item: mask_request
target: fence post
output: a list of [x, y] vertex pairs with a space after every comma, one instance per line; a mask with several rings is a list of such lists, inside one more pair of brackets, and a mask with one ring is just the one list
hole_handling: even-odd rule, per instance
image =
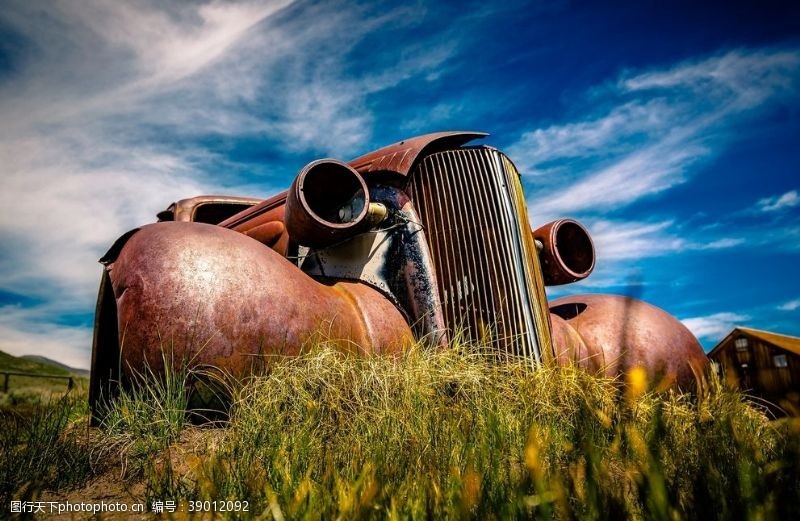
[[9, 379], [9, 373], [4, 373], [4, 377], [3, 392], [7, 394], [8, 393]]
[[74, 386], [73, 378], [71, 375], [68, 380], [68, 390], [72, 390]]

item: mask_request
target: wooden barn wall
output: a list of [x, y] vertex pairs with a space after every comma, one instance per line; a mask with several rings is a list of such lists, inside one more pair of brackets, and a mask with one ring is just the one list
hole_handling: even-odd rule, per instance
[[[790, 390], [800, 390], [800, 357], [782, 349], [776, 348], [756, 338], [747, 336], [749, 342], [747, 351], [738, 351], [735, 345], [735, 340], [741, 337], [735, 337], [729, 340], [712, 358], [723, 366], [726, 379], [732, 383], [745, 390], [751, 389], [769, 395], [780, 394]], [[774, 355], [786, 354], [788, 367], [781, 368], [775, 367]], [[746, 373], [741, 367], [741, 363], [747, 363], [748, 367]]]

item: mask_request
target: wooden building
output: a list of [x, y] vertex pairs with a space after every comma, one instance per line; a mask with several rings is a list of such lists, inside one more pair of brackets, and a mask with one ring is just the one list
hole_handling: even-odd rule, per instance
[[794, 416], [800, 416], [800, 338], [786, 335], [742, 327], [736, 327], [716, 346], [708, 354], [714, 367], [723, 377], [725, 381], [747, 393], [756, 396], [780, 407], [777, 411], [782, 410]]

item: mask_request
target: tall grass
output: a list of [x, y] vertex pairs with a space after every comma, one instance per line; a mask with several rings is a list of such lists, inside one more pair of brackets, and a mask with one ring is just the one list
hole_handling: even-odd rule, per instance
[[99, 408], [100, 428], [103, 432], [104, 442], [99, 452], [110, 457], [119, 457], [122, 478], [131, 481], [143, 478], [147, 484], [145, 501], [164, 494], [175, 495], [183, 492], [179, 482], [174, 482], [174, 472], [170, 466], [172, 459], [170, 452], [173, 444], [179, 437], [188, 419], [188, 406], [191, 395], [191, 382], [194, 376], [185, 360], [175, 360], [170, 351], [162, 350], [162, 369], [157, 373], [146, 365], [142, 373], [133, 375], [130, 384], [123, 386], [114, 400], [103, 402]]
[[88, 411], [85, 394], [71, 392], [59, 397], [31, 401], [12, 407], [5, 406], [0, 409], [0, 502], [1, 508], [8, 508], [8, 503], [12, 497], [19, 499], [31, 499], [44, 489], [53, 489], [83, 483], [92, 473], [89, 454], [90, 449], [81, 426]]
[[[219, 445], [181, 462], [162, 452], [178, 439], [173, 427], [153, 433], [162, 443], [147, 449], [161, 452], [160, 464], [149, 473], [150, 490], [164, 499], [249, 500], [251, 515], [290, 519], [378, 518], [499, 518], [530, 517], [578, 519], [615, 518], [664, 519], [695, 518], [797, 518], [800, 508], [800, 425], [795, 421], [772, 422], [714, 381], [696, 396], [650, 393], [642, 372], [632, 372], [628, 384], [592, 376], [578, 369], [544, 367], [532, 373], [524, 363], [500, 363], [465, 349], [434, 351], [416, 348], [398, 357], [377, 356], [353, 357], [322, 347], [299, 357], [276, 362], [265, 376], [255, 377], [236, 392], [229, 422]], [[148, 418], [133, 419], [108, 430], [119, 435], [148, 419], [158, 425], [166, 410], [158, 406]], [[158, 396], [131, 394], [115, 406], [123, 411]]]
[[[80, 486], [98, 473], [90, 462], [119, 460], [126, 480], [145, 483], [144, 500], [186, 500], [249, 501], [249, 511], [227, 516], [283, 519], [432, 518], [683, 519], [800, 519], [800, 419], [770, 421], [739, 394], [725, 389], [714, 379], [694, 395], [651, 392], [644, 371], [633, 370], [624, 382], [600, 378], [575, 368], [542, 367], [533, 372], [524, 362], [503, 362], [465, 347], [441, 351], [418, 346], [399, 356], [351, 356], [322, 344], [300, 357], [275, 359], [265, 373], [227, 390], [230, 405], [228, 421], [201, 428], [190, 425], [199, 412], [187, 412], [194, 389], [211, 378], [165, 357], [163, 374], [145, 370], [105, 409], [100, 430], [86, 437], [86, 393], [0, 412], [0, 501], [33, 498], [43, 490]], [[102, 479], [120, 479], [117, 469]]]

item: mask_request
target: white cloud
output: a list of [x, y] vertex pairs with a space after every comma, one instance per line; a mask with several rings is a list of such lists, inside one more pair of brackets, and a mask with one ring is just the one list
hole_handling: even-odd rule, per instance
[[142, 132], [134, 124], [159, 126], [179, 137], [218, 134], [259, 136], [295, 151], [321, 150], [334, 155], [350, 152], [370, 138], [373, 120], [366, 97], [413, 78], [423, 80], [446, 68], [445, 63], [457, 48], [457, 39], [443, 44], [420, 39], [405, 46], [402, 57], [388, 56], [355, 75], [348, 70], [351, 51], [370, 33], [414, 24], [421, 6], [370, 13], [368, 7], [334, 2], [308, 6], [293, 16], [280, 16], [294, 6], [290, 0], [200, 3], [119, 1], [111, 3], [92, 0], [80, 3], [58, 3], [46, 13], [24, 2], [14, 2], [0, 17], [29, 39], [38, 52], [17, 71], [15, 78], [0, 85], [0, 109], [6, 117], [0, 123], [0, 135], [19, 136], [42, 126], [82, 128], [87, 124], [118, 132]]
[[683, 236], [681, 229], [672, 221], [643, 222], [639, 221], [621, 221], [598, 219], [592, 219], [584, 223], [594, 241], [598, 262], [648, 258], [681, 251], [715, 250], [736, 247], [746, 242], [741, 238], [722, 238], [708, 241], [690, 240]]
[[797, 190], [792, 190], [781, 195], [762, 199], [758, 201], [757, 205], [760, 210], [764, 212], [772, 212], [795, 207], [800, 203], [800, 197]]
[[[536, 225], [561, 217], [578, 217], [588, 228], [596, 244], [597, 264], [594, 274], [574, 289], [627, 286], [640, 275], [634, 266], [639, 260], [667, 255], [734, 248], [743, 244], [768, 244], [785, 249], [796, 248], [797, 227], [792, 225], [773, 228], [770, 234], [736, 227], [731, 234], [725, 227], [703, 230], [685, 228], [678, 219], [665, 216], [628, 220], [609, 218], [609, 213], [669, 189], [690, 179], [698, 165], [714, 157], [731, 139], [732, 129], [757, 110], [797, 94], [799, 54], [798, 50], [780, 51], [740, 50], [702, 60], [682, 63], [660, 71], [628, 71], [618, 82], [591, 90], [591, 102], [602, 108], [588, 110], [589, 117], [524, 132], [508, 151], [522, 169], [530, 198], [530, 213]], [[763, 201], [765, 207], [786, 207], [794, 201], [791, 193]]]
[[547, 168], [536, 168], [537, 165], [546, 165], [549, 161], [598, 155], [604, 157], [626, 151], [624, 141], [662, 129], [665, 119], [669, 117], [670, 107], [661, 100], [655, 100], [644, 104], [636, 102], [627, 103], [614, 107], [606, 114], [600, 118], [537, 129], [523, 133], [517, 142], [511, 145], [507, 151], [514, 160], [534, 169], [525, 173], [531, 175], [547, 173]]
[[596, 254], [599, 262], [626, 259], [635, 259], [655, 256], [680, 249], [686, 243], [683, 239], [664, 232], [674, 223], [670, 221], [665, 221], [653, 223], [637, 222], [617, 222], [605, 220], [596, 220], [587, 225], [595, 244]]
[[541, 197], [533, 208], [536, 213], [549, 216], [564, 215], [572, 215], [589, 210], [596, 212], [620, 207], [646, 196], [662, 191], [684, 181], [684, 173], [687, 167], [707, 152], [701, 145], [687, 143], [681, 148], [674, 144], [681, 139], [666, 139], [631, 153], [614, 163], [595, 172], [550, 195]]
[[[67, 144], [58, 139], [42, 138], [0, 142], [0, 161], [4, 166], [4, 176], [0, 184], [0, 236], [6, 250], [0, 258], [0, 287], [29, 296], [86, 303], [92, 300], [99, 277], [97, 260], [119, 234], [139, 224], [153, 221], [156, 212], [174, 200], [192, 195], [221, 191], [219, 187], [195, 178], [200, 177], [184, 157], [170, 155], [142, 146], [128, 150], [117, 150], [107, 145], [95, 150], [91, 145]], [[114, 158], [113, 163], [93, 165], [93, 155], [98, 152]]]
[[97, 122], [112, 115], [121, 115], [141, 108], [138, 104], [183, 86], [180, 82], [205, 71], [221, 60], [247, 38], [251, 29], [287, 5], [288, 1], [248, 3], [210, 3], [198, 5], [157, 3], [109, 2], [91, 0], [87, 2], [56, 2], [48, 12], [20, 1], [0, 15], [24, 35], [37, 50], [36, 59], [26, 62], [14, 81], [8, 82], [0, 93], [0, 106], [5, 114], [15, 116], [5, 118], [2, 127], [18, 134], [37, 124], [74, 125], [79, 122]]
[[680, 321], [696, 336], [701, 339], [720, 340], [726, 335], [735, 327], [750, 319], [749, 316], [731, 312], [721, 312], [710, 315], [683, 319]]
[[796, 299], [784, 303], [778, 306], [778, 310], [785, 311], [794, 311], [800, 308], [800, 299]]
[[509, 149], [525, 174], [537, 200], [531, 205], [537, 221], [556, 216], [601, 212], [622, 207], [685, 182], [690, 176], [695, 165], [711, 158], [732, 139], [730, 130], [743, 118], [775, 102], [796, 96], [800, 75], [800, 52], [794, 49], [784, 51], [743, 49], [697, 61], [684, 62], [668, 69], [645, 72], [628, 72], [617, 82], [594, 90], [591, 100], [603, 109], [590, 109], [588, 118], [524, 132]]
[[635, 296], [639, 295], [648, 287], [652, 285], [668, 284], [674, 287], [686, 282], [672, 279], [666, 281], [657, 273], [643, 271], [641, 261], [659, 257], [674, 256], [682, 252], [696, 252], [734, 248], [746, 242], [743, 238], [726, 237], [715, 239], [704, 239], [696, 236], [689, 238], [685, 232], [683, 227], [671, 220], [652, 221], [625, 221], [605, 219], [590, 219], [582, 222], [589, 232], [595, 245], [596, 264], [592, 274], [586, 279], [570, 285], [548, 288], [548, 294], [555, 298], [562, 295], [601, 290], [606, 291], [611, 289]]
[[730, 248], [744, 244], [746, 240], [742, 238], [720, 238], [722, 239], [713, 240], [707, 243], [703, 244], [697, 244], [693, 245], [693, 249], [704, 250], [710, 250]]
[[88, 0], [84, 2], [55, 1], [46, 10], [29, 2], [11, 0], [0, 11], [0, 22], [19, 38], [21, 51], [0, 82], [0, 253], [0, 289], [46, 303], [35, 309], [36, 316], [11, 312], [2, 323], [3, 346], [17, 351], [29, 343], [28, 353], [51, 349], [55, 359], [82, 343], [84, 355], [88, 356], [87, 329], [53, 325], [58, 318], [92, 312], [100, 271], [97, 259], [118, 235], [147, 221], [173, 200], [203, 193], [233, 193], [268, 196], [284, 186], [246, 185], [237, 172], [250, 165], [234, 164], [204, 148], [206, 138], [264, 140], [265, 148], [338, 156], [360, 152], [372, 134], [373, 118], [366, 99], [407, 80], [423, 81], [443, 70], [457, 43], [437, 44], [421, 39], [405, 46], [403, 56], [375, 56], [367, 72], [352, 73], [350, 52], [369, 34], [415, 23], [419, 5], [389, 11], [345, 3], [310, 4], [297, 13], [291, 0], [177, 2]]
[[27, 309], [15, 306], [1, 306], [0, 311], [0, 350], [15, 356], [30, 354], [45, 356], [76, 368], [89, 369], [91, 354], [87, 346], [91, 346], [92, 329], [88, 327], [59, 325], [50, 321], [46, 310], [42, 308]]
[[793, 93], [797, 85], [797, 72], [800, 65], [800, 56], [796, 49], [782, 50], [750, 50], [744, 49], [729, 52], [723, 55], [711, 57], [704, 60], [683, 63], [666, 70], [658, 70], [626, 77], [618, 83], [622, 90], [631, 92], [652, 91], [683, 91], [692, 96], [698, 95], [726, 111], [735, 111], [756, 107], [776, 95]]
[[149, 8], [127, 2], [113, 2], [90, 1], [81, 5], [71, 3], [61, 4], [65, 18], [75, 21], [101, 36], [110, 45], [132, 50], [137, 68], [146, 74], [145, 79], [154, 78], [172, 82], [197, 72], [220, 57], [252, 27], [271, 14], [292, 3], [288, 1], [239, 3], [211, 3], [199, 5], [196, 10], [188, 12], [171, 12]]

